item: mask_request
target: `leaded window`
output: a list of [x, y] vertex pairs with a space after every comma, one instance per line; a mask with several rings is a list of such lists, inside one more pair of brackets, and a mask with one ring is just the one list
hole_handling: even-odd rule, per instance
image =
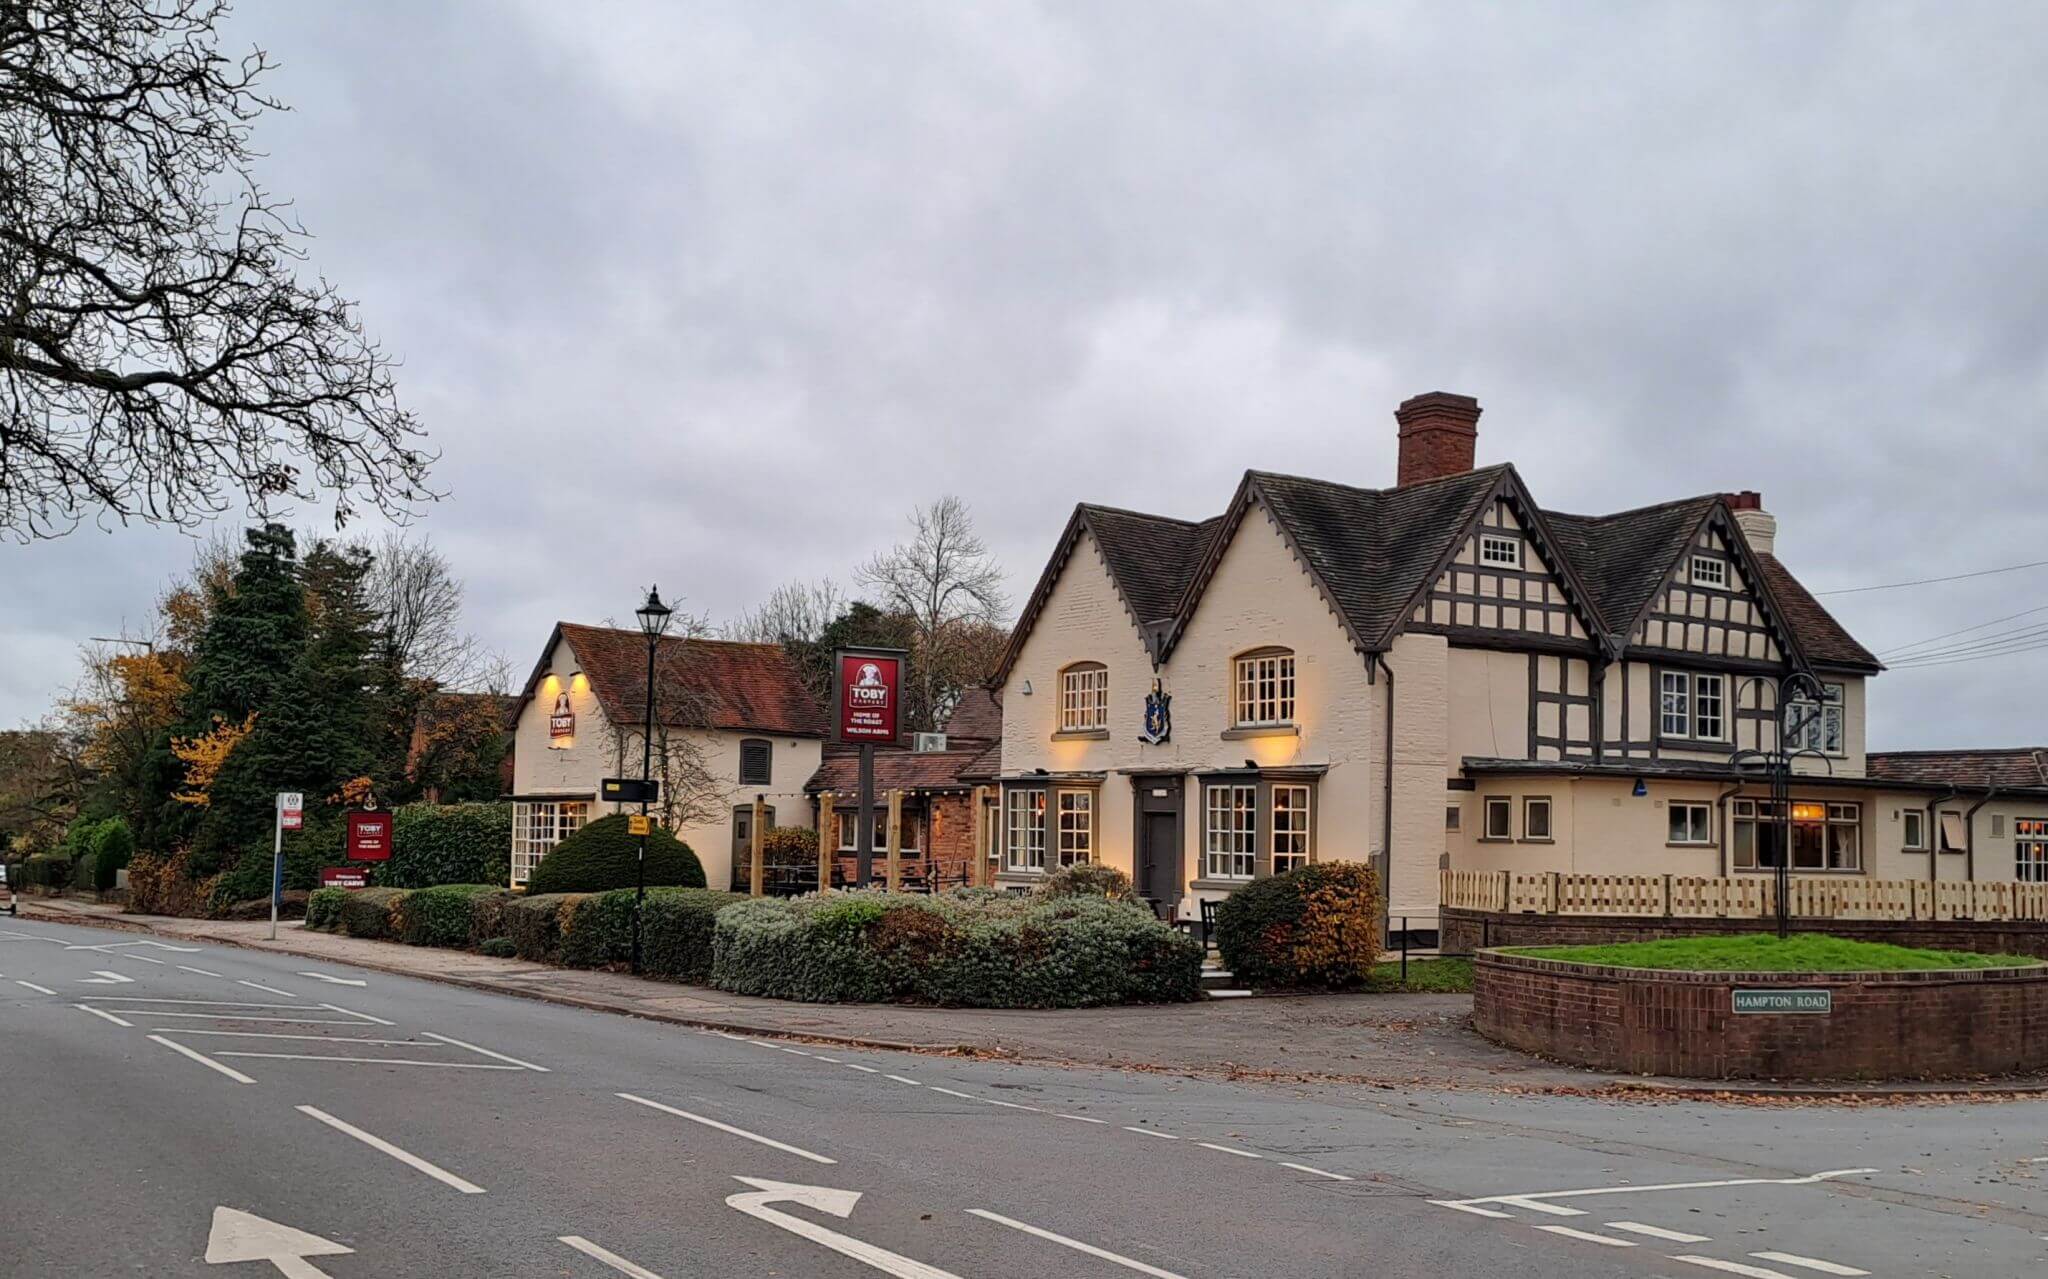
[[1102, 730], [1108, 727], [1108, 675], [1106, 667], [1098, 663], [1081, 663], [1063, 670], [1061, 678], [1060, 731], [1069, 732]]
[[511, 857], [512, 884], [519, 885], [529, 881], [533, 869], [548, 852], [589, 820], [589, 801], [525, 801], [515, 803]]

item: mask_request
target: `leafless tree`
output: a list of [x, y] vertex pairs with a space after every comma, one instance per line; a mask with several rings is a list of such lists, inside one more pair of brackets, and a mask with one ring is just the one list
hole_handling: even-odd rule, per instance
[[909, 616], [913, 624], [913, 728], [935, 729], [959, 695], [963, 650], [984, 628], [1002, 626], [1007, 608], [1001, 568], [975, 531], [971, 514], [962, 500], [949, 494], [912, 512], [913, 537], [862, 565], [857, 576], [884, 610]]
[[260, 513], [280, 501], [332, 494], [338, 523], [364, 503], [397, 515], [434, 496], [426, 484], [431, 462], [415, 417], [396, 403], [392, 358], [365, 335], [352, 303], [303, 267], [305, 231], [254, 176], [253, 126], [264, 111], [283, 107], [256, 87], [273, 65], [260, 49], [235, 59], [218, 50], [222, 0], [0, 0], [0, 532], [22, 540], [64, 534], [89, 515], [194, 527], [243, 498]]
[[828, 578], [814, 581], [795, 580], [777, 587], [762, 604], [724, 626], [723, 638], [760, 643], [801, 643], [815, 641], [844, 610], [850, 602], [840, 587]]
[[373, 558], [367, 592], [370, 604], [378, 611], [398, 670], [409, 680], [441, 689], [480, 691], [501, 689], [508, 678], [503, 662], [463, 629], [461, 615], [465, 589], [447, 558], [426, 539], [393, 530], [369, 548]]
[[[671, 618], [669, 635], [662, 641], [655, 665], [656, 722], [652, 730], [651, 767], [661, 793], [654, 812], [661, 824], [671, 829], [723, 819], [734, 794], [732, 783], [721, 779], [714, 769], [707, 738], [697, 728], [711, 722], [711, 704], [707, 692], [690, 681], [680, 647], [708, 633], [708, 619], [678, 611]], [[638, 722], [613, 723], [606, 716], [603, 727], [616, 776], [638, 778], [646, 735]], [[633, 683], [634, 704], [624, 709], [630, 720], [640, 718], [645, 687], [637, 678]], [[606, 626], [618, 625], [608, 618]]]

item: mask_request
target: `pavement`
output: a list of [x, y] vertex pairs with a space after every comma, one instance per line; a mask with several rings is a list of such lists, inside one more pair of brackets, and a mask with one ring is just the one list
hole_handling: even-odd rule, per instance
[[1516, 1276], [1520, 1279], [2031, 1275], [2048, 1273], [2048, 1132], [2033, 1105], [1926, 1105], [1785, 1110], [1548, 1094], [1258, 1082], [809, 1044], [678, 1026], [194, 937], [0, 918], [0, 1183], [10, 1188], [0, 1240], [0, 1276], [556, 1277], [581, 1279], [746, 1275], [944, 1279]]

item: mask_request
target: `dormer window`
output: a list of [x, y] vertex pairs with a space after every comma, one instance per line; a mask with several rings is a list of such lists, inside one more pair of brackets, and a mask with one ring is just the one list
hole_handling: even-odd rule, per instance
[[1478, 544], [1478, 559], [1481, 566], [1511, 569], [1519, 569], [1522, 565], [1522, 544], [1520, 538], [1501, 534], [1481, 533]]
[[1276, 648], [1258, 650], [1239, 656], [1234, 663], [1233, 723], [1235, 727], [1248, 728], [1291, 725], [1295, 716], [1295, 660], [1292, 651]]
[[1108, 726], [1108, 680], [1106, 667], [1101, 663], [1081, 662], [1062, 670], [1059, 732], [1094, 732], [1106, 730]]
[[1695, 586], [1724, 589], [1728, 586], [1728, 562], [1718, 557], [1706, 555], [1693, 555], [1690, 562], [1690, 582]]

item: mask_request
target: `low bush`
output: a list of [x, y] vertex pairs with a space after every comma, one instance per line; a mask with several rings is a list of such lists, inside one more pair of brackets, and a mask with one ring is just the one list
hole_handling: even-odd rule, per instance
[[1232, 893], [1217, 907], [1217, 941], [1224, 963], [1240, 981], [1254, 988], [1349, 988], [1369, 980], [1379, 953], [1380, 896], [1376, 874], [1368, 864], [1355, 862], [1321, 862], [1252, 882]]
[[392, 939], [396, 934], [396, 909], [407, 895], [409, 890], [389, 888], [365, 888], [348, 891], [340, 910], [340, 929], [349, 936], [374, 939]]
[[513, 958], [516, 952], [510, 937], [498, 936], [485, 939], [477, 947], [478, 951], [485, 956], [500, 958]]
[[168, 857], [139, 852], [131, 862], [129, 894], [125, 909], [131, 913], [196, 917], [204, 914], [218, 883], [219, 875], [193, 878], [191, 850], [186, 849]]
[[1046, 876], [1034, 891], [1042, 897], [1077, 896], [1097, 896], [1122, 901], [1137, 901], [1130, 876], [1118, 869], [1098, 863], [1083, 862], [1061, 868]]
[[489, 884], [449, 884], [409, 890], [393, 906], [393, 929], [398, 938], [409, 945], [463, 948], [470, 945], [474, 927], [474, 915], [480, 900], [495, 895], [509, 899], [509, 891]]
[[[642, 920], [642, 974], [701, 984], [709, 981], [712, 962], [715, 918], [720, 910], [747, 898], [735, 894], [706, 889], [664, 888], [648, 890]], [[580, 897], [569, 909], [563, 928], [560, 962], [573, 967], [618, 967], [630, 963], [634, 890], [624, 889]]]
[[1044, 897], [938, 896], [860, 892], [787, 900], [750, 900], [725, 908], [715, 918], [712, 984], [735, 993], [819, 1002], [906, 1002], [987, 1007], [1065, 1007], [1192, 1000], [1199, 996], [1201, 948], [1142, 908], [1093, 894]]
[[94, 834], [92, 852], [94, 871], [90, 885], [80, 881], [80, 886], [91, 886], [101, 892], [109, 891], [116, 886], [118, 872], [130, 866], [135, 850], [133, 835], [126, 821], [116, 817], [102, 822]]
[[506, 937], [505, 913], [507, 906], [517, 898], [509, 890], [492, 894], [480, 894], [470, 899], [470, 928], [467, 943], [471, 948], [480, 948], [488, 940]]
[[393, 856], [376, 870], [377, 883], [384, 886], [414, 888], [447, 885], [508, 883], [512, 809], [509, 803], [442, 804], [407, 804], [393, 811]]
[[[593, 821], [561, 841], [535, 867], [527, 885], [530, 895], [601, 892], [636, 886], [639, 837], [628, 834], [628, 816], [620, 814]], [[705, 873], [695, 853], [666, 829], [657, 827], [647, 839], [645, 881], [648, 886], [706, 887]]]
[[338, 888], [323, 888], [314, 891], [308, 896], [304, 923], [307, 928], [324, 931], [339, 931], [342, 909], [350, 895], [349, 890]]
[[503, 913], [505, 933], [512, 941], [517, 957], [534, 962], [561, 964], [566, 921], [581, 894], [529, 894], [506, 903]]
[[781, 868], [815, 868], [818, 864], [818, 837], [816, 831], [808, 827], [775, 826], [766, 831], [763, 837], [763, 865]]
[[63, 855], [53, 854], [33, 854], [22, 862], [19, 870], [21, 885], [56, 890], [70, 886], [73, 869], [72, 861]]

